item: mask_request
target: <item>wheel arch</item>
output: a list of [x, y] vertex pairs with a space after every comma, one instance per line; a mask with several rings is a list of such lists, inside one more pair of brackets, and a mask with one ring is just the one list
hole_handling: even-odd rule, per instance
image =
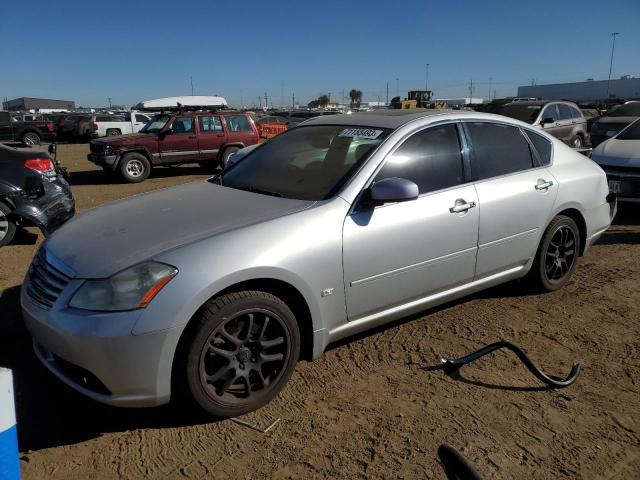
[[115, 166], [117, 168], [119, 165], [121, 160], [127, 155], [131, 153], [135, 153], [143, 155], [149, 162], [152, 169], [154, 166], [152, 156], [147, 149], [142, 147], [136, 148], [135, 147], [130, 149], [122, 150], [118, 158], [118, 160]]
[[577, 224], [580, 235], [579, 255], [581, 256], [584, 254], [586, 243], [587, 230], [586, 221], [583, 215], [580, 210], [574, 207], [569, 207], [561, 210], [556, 213], [554, 217], [561, 215], [566, 216], [572, 219]]

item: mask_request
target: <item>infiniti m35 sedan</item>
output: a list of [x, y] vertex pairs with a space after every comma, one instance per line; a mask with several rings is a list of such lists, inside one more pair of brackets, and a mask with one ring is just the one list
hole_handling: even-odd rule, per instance
[[80, 214], [44, 242], [26, 275], [21, 298], [25, 321], [33, 337], [35, 353], [45, 366], [65, 383], [95, 400], [116, 406], [154, 406], [182, 396], [218, 418], [239, 415], [263, 406], [286, 385], [298, 360], [318, 358], [331, 342], [495, 285], [523, 277], [543, 291], [557, 290], [569, 281], [580, 257], [610, 225], [616, 210], [615, 195], [610, 194], [605, 173], [597, 164], [545, 133], [515, 119], [473, 112], [399, 110], [313, 118], [247, 152], [239, 152], [217, 177], [118, 201]]

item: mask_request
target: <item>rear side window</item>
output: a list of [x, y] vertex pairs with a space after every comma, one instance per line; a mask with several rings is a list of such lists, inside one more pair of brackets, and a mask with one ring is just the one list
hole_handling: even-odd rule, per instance
[[200, 132], [206, 133], [210, 132], [223, 131], [219, 116], [200, 116], [199, 119], [200, 128]]
[[573, 113], [571, 108], [567, 105], [563, 104], [559, 104], [558, 106], [560, 119], [565, 120], [573, 118]]
[[394, 177], [404, 178], [412, 181], [418, 185], [420, 194], [426, 193], [458, 185], [463, 182], [463, 172], [461, 150], [456, 126], [452, 124], [445, 124], [420, 131], [409, 138], [387, 159], [383, 167], [376, 177], [376, 181]]
[[544, 166], [550, 165], [551, 162], [552, 144], [550, 141], [541, 135], [527, 130], [526, 132], [531, 141], [532, 142], [540, 160]]
[[519, 129], [512, 126], [481, 122], [469, 122], [466, 126], [472, 145], [473, 152], [472, 163], [472, 172], [474, 179], [480, 180], [521, 171], [533, 168], [533, 162], [529, 144]]
[[573, 107], [570, 107], [570, 108], [572, 112], [573, 118], [578, 119], [583, 119], [583, 115], [581, 111]]
[[246, 116], [242, 115], [231, 115], [229, 116], [225, 116], [225, 120], [228, 128], [230, 131], [234, 132], [253, 131], [250, 123]]

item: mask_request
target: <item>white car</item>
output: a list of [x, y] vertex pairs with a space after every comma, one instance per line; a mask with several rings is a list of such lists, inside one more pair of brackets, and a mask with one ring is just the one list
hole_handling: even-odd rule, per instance
[[613, 137], [598, 145], [592, 152], [592, 159], [598, 163], [605, 171], [607, 175], [610, 191], [616, 194], [619, 201], [640, 203], [640, 118]]

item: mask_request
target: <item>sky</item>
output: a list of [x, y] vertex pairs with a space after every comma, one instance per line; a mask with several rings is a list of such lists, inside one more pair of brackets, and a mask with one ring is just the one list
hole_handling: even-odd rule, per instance
[[270, 106], [290, 105], [294, 94], [297, 102], [306, 103], [322, 94], [330, 94], [331, 101], [341, 101], [353, 87], [362, 91], [364, 101], [386, 101], [388, 83], [389, 98], [416, 89], [424, 89], [429, 62], [428, 86], [438, 98], [469, 97], [469, 81], [473, 80], [473, 97], [516, 95], [517, 86], [608, 78], [612, 32], [621, 32], [616, 40], [612, 79], [625, 74], [640, 75], [640, 0], [493, 0], [295, 1], [137, 0], [100, 2], [67, 0], [23, 0], [19, 2], [0, 0], [0, 99], [27, 96], [74, 100], [78, 106], [104, 106], [110, 102], [129, 106], [146, 99], [191, 94], [191, 77], [195, 94], [225, 96], [232, 106], [257, 106], [266, 92]]

